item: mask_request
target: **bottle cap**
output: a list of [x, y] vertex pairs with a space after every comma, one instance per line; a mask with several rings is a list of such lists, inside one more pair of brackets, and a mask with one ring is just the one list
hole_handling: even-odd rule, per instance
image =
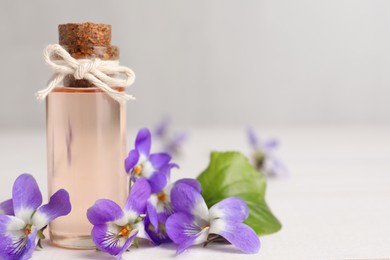
[[73, 23], [61, 24], [58, 26], [59, 36], [59, 44], [65, 46], [109, 46], [111, 43], [111, 25], [105, 24], [100, 24], [88, 22], [83, 23]]

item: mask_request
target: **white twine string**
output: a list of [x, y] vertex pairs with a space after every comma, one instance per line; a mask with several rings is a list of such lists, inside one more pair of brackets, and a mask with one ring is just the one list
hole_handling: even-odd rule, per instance
[[[134, 97], [125, 93], [114, 90], [111, 86], [117, 86], [124, 87], [129, 86], [135, 81], [135, 73], [129, 68], [124, 66], [120, 66], [118, 61], [109, 61], [97, 59], [90, 60], [88, 59], [74, 59], [63, 47], [58, 44], [53, 44], [46, 47], [43, 54], [45, 62], [54, 72], [46, 88], [37, 92], [36, 96], [38, 100], [44, 100], [49, 93], [68, 75], [73, 75], [76, 80], [84, 79], [88, 80], [90, 83], [99, 88], [111, 97], [121, 103], [130, 100], [134, 100]], [[118, 75], [123, 75], [123, 79], [114, 77]]]

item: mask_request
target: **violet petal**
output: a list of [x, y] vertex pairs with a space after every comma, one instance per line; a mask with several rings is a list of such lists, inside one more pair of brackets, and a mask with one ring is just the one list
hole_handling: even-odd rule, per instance
[[[191, 246], [194, 245], [195, 245], [197, 238], [198, 237], [191, 237], [184, 241], [180, 244], [179, 244], [177, 248], [176, 253], [178, 255], [182, 253]], [[207, 241], [204, 241], [201, 243], [205, 242]]]
[[270, 152], [278, 147], [279, 143], [277, 139], [270, 139], [266, 141], [265, 141], [263, 145], [263, 147], [266, 152]]
[[32, 253], [35, 248], [36, 230], [35, 228], [32, 229], [30, 234], [27, 237], [27, 241], [25, 238], [25, 230], [26, 223], [22, 220], [16, 217], [12, 216], [4, 215], [0, 215], [0, 258], [5, 259], [26, 259], [30, 258]]
[[273, 156], [269, 156], [266, 161], [265, 166], [265, 170], [271, 173], [271, 175], [274, 175], [278, 177], [288, 177], [289, 175], [289, 171], [288, 169], [282, 161], [277, 158]]
[[131, 245], [138, 234], [138, 231], [133, 231], [131, 235], [128, 238], [122, 248], [117, 255], [116, 254], [117, 259], [121, 259], [123, 253], [127, 252], [126, 251]]
[[252, 128], [248, 128], [247, 131], [247, 135], [249, 143], [252, 147], [253, 149], [257, 149], [259, 146], [260, 142], [258, 138], [258, 137], [255, 132]]
[[166, 229], [167, 233], [170, 238], [174, 243], [179, 245], [190, 239], [195, 239], [200, 235], [201, 229], [195, 222], [194, 216], [180, 212], [179, 213], [175, 213], [168, 218], [166, 222]]
[[168, 164], [171, 159], [171, 157], [169, 154], [165, 153], [154, 153], [149, 156], [149, 160], [153, 167], [153, 168], [158, 169], [160, 169], [167, 164]]
[[179, 152], [179, 150], [184, 142], [185, 142], [188, 136], [187, 133], [181, 132], [183, 133], [175, 133], [169, 143], [164, 147], [164, 151], [168, 153], [174, 154]]
[[164, 117], [158, 125], [157, 125], [154, 133], [157, 138], [162, 138], [166, 136], [169, 124], [170, 124], [170, 118], [168, 117]]
[[87, 210], [87, 216], [89, 221], [94, 225], [105, 224], [106, 222], [113, 221], [120, 219], [124, 216], [124, 214], [121, 208], [114, 202], [110, 200], [106, 199], [101, 199], [97, 201], [96, 201], [94, 205]]
[[10, 215], [14, 215], [13, 203], [12, 199], [9, 199], [0, 203], [0, 214]]
[[135, 146], [141, 156], [142, 155], [149, 156], [151, 147], [151, 135], [150, 131], [146, 128], [141, 128], [138, 133], [136, 138], [135, 145]]
[[125, 169], [128, 174], [132, 168], [133, 169], [136, 165], [138, 162], [140, 156], [137, 150], [134, 149], [130, 151], [127, 158], [125, 160]]
[[148, 182], [145, 178], [139, 178], [133, 185], [131, 189], [130, 194], [126, 202], [125, 208], [126, 212], [128, 210], [132, 210], [138, 213], [138, 214], [142, 214], [145, 213], [146, 209], [146, 203], [150, 196], [151, 192], [151, 188]]
[[12, 194], [14, 210], [16, 216], [21, 219], [28, 223], [31, 217], [33, 212], [41, 205], [42, 201], [42, 196], [37, 183], [33, 176], [29, 174], [21, 174], [15, 181], [13, 187]]
[[161, 191], [166, 185], [168, 181], [166, 176], [162, 173], [157, 171], [148, 179], [149, 184], [151, 189], [151, 193], [157, 193]]
[[27, 239], [25, 247], [24, 252], [20, 260], [25, 260], [30, 259], [37, 245], [36, 243], [37, 235], [37, 229], [34, 228], [28, 236]]
[[211, 207], [209, 211], [210, 217], [210, 219], [215, 219], [219, 218], [238, 222], [243, 222], [249, 215], [249, 210], [245, 202], [241, 199], [234, 197], [229, 197], [219, 202]]
[[174, 212], [183, 212], [189, 214], [194, 215], [198, 218], [205, 220], [208, 220], [209, 214], [207, 206], [204, 200], [199, 191], [195, 189], [191, 186], [184, 183], [176, 183], [172, 189], [170, 194], [171, 198], [171, 202]]
[[71, 210], [71, 205], [69, 197], [69, 193], [63, 189], [61, 189], [51, 196], [48, 204], [44, 205], [37, 210], [34, 214], [32, 218], [32, 222], [37, 229], [39, 230], [45, 226], [50, 222], [56, 218], [62, 216], [69, 214]]
[[227, 220], [221, 219], [217, 219], [211, 222], [210, 233], [221, 235], [223, 237], [240, 250], [245, 253], [252, 254], [257, 253], [260, 248], [260, 242], [259, 238], [256, 234], [250, 227], [245, 224]]
[[99, 250], [106, 252], [112, 255], [118, 255], [121, 251], [125, 244], [127, 239], [124, 237], [116, 235], [120, 232], [121, 227], [118, 226], [112, 223], [107, 224], [102, 224], [94, 226], [91, 233], [93, 241]]
[[196, 179], [188, 178], [182, 178], [184, 179], [180, 179], [176, 181], [174, 185], [182, 183], [184, 183], [190, 186], [200, 193], [201, 193], [202, 189], [200, 183]]
[[154, 205], [149, 201], [147, 203], [147, 215], [149, 218], [150, 222], [154, 228], [155, 232], [159, 233], [158, 227], [159, 229], [158, 222], [158, 218], [156, 209]]
[[11, 231], [16, 231], [24, 229], [26, 225], [26, 223], [22, 220], [14, 216], [4, 215], [0, 215], [0, 236], [4, 236], [8, 235], [8, 232]]
[[166, 229], [164, 223], [164, 228], [159, 228], [158, 231], [156, 230], [150, 221], [148, 214], [144, 220], [145, 226], [145, 230], [155, 245], [159, 245], [163, 243], [167, 243], [172, 241], [171, 240], [166, 232]]

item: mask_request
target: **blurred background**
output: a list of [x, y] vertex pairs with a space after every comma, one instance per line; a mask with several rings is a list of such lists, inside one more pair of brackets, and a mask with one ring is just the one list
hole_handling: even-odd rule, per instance
[[208, 0], [188, 1], [176, 0], [154, 1], [106, 1], [98, 0], [78, 1], [74, 0], [62, 1], [14, 1], [0, 1], [0, 46], [1, 54], [0, 71], [2, 91], [0, 98], [0, 129], [33, 128], [45, 128], [45, 104], [36, 102], [34, 94], [37, 90], [44, 88], [51, 73], [42, 60], [42, 51], [47, 44], [58, 42], [57, 24], [87, 21], [112, 24], [113, 29], [112, 42], [121, 48], [121, 63], [130, 67], [137, 73], [136, 83], [127, 90], [138, 99], [128, 104], [128, 126], [148, 126], [159, 121], [162, 115], [170, 115], [176, 124], [185, 126], [190, 125], [320, 125], [324, 124], [341, 125], [390, 124], [390, 72], [390, 33], [390, 0], [248, 0], [244, 1], [224, 0]]
[[[58, 42], [57, 24], [84, 22], [108, 23], [112, 25], [112, 43], [121, 49], [121, 64], [131, 67], [136, 72], [136, 82], [127, 92], [136, 96], [137, 100], [128, 102], [128, 149], [132, 149], [135, 136], [139, 127], [153, 128], [166, 116], [170, 117], [174, 129], [190, 135], [183, 145], [183, 156], [174, 161], [181, 165], [172, 178], [195, 177], [208, 166], [210, 151], [237, 150], [248, 156], [254, 155], [244, 129], [250, 125], [262, 141], [275, 136], [281, 143], [276, 155], [288, 168], [289, 176], [281, 181], [277, 178], [268, 181], [267, 202], [283, 224], [282, 232], [263, 238], [262, 259], [387, 259], [390, 255], [390, 206], [390, 14], [390, 0], [166, 0], [162, 1], [128, 0], [4, 1], [0, 1], [0, 145], [0, 170], [1, 174], [0, 201], [9, 198], [13, 182], [18, 174], [24, 172], [33, 173], [44, 193], [47, 189], [45, 114], [45, 102], [39, 103], [34, 97], [35, 92], [44, 88], [52, 73], [42, 59], [43, 49], [49, 44]], [[79, 259], [68, 250], [53, 249], [53, 256], [59, 259]], [[204, 259], [215, 258], [212, 250]], [[236, 259], [242, 259], [242, 255], [235, 255]]]

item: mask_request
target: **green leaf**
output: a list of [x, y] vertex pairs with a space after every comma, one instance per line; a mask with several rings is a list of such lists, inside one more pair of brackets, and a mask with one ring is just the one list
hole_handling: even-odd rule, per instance
[[210, 163], [206, 170], [201, 173], [197, 178], [202, 187], [202, 194], [209, 208], [210, 207], [222, 200], [229, 197], [238, 197], [244, 200], [248, 206], [250, 213], [248, 219], [244, 222], [252, 228], [259, 235], [270, 234], [276, 232], [281, 229], [281, 224], [278, 220], [272, 213], [265, 201], [266, 182], [264, 178], [250, 163], [245, 156], [238, 152], [212, 152]]

